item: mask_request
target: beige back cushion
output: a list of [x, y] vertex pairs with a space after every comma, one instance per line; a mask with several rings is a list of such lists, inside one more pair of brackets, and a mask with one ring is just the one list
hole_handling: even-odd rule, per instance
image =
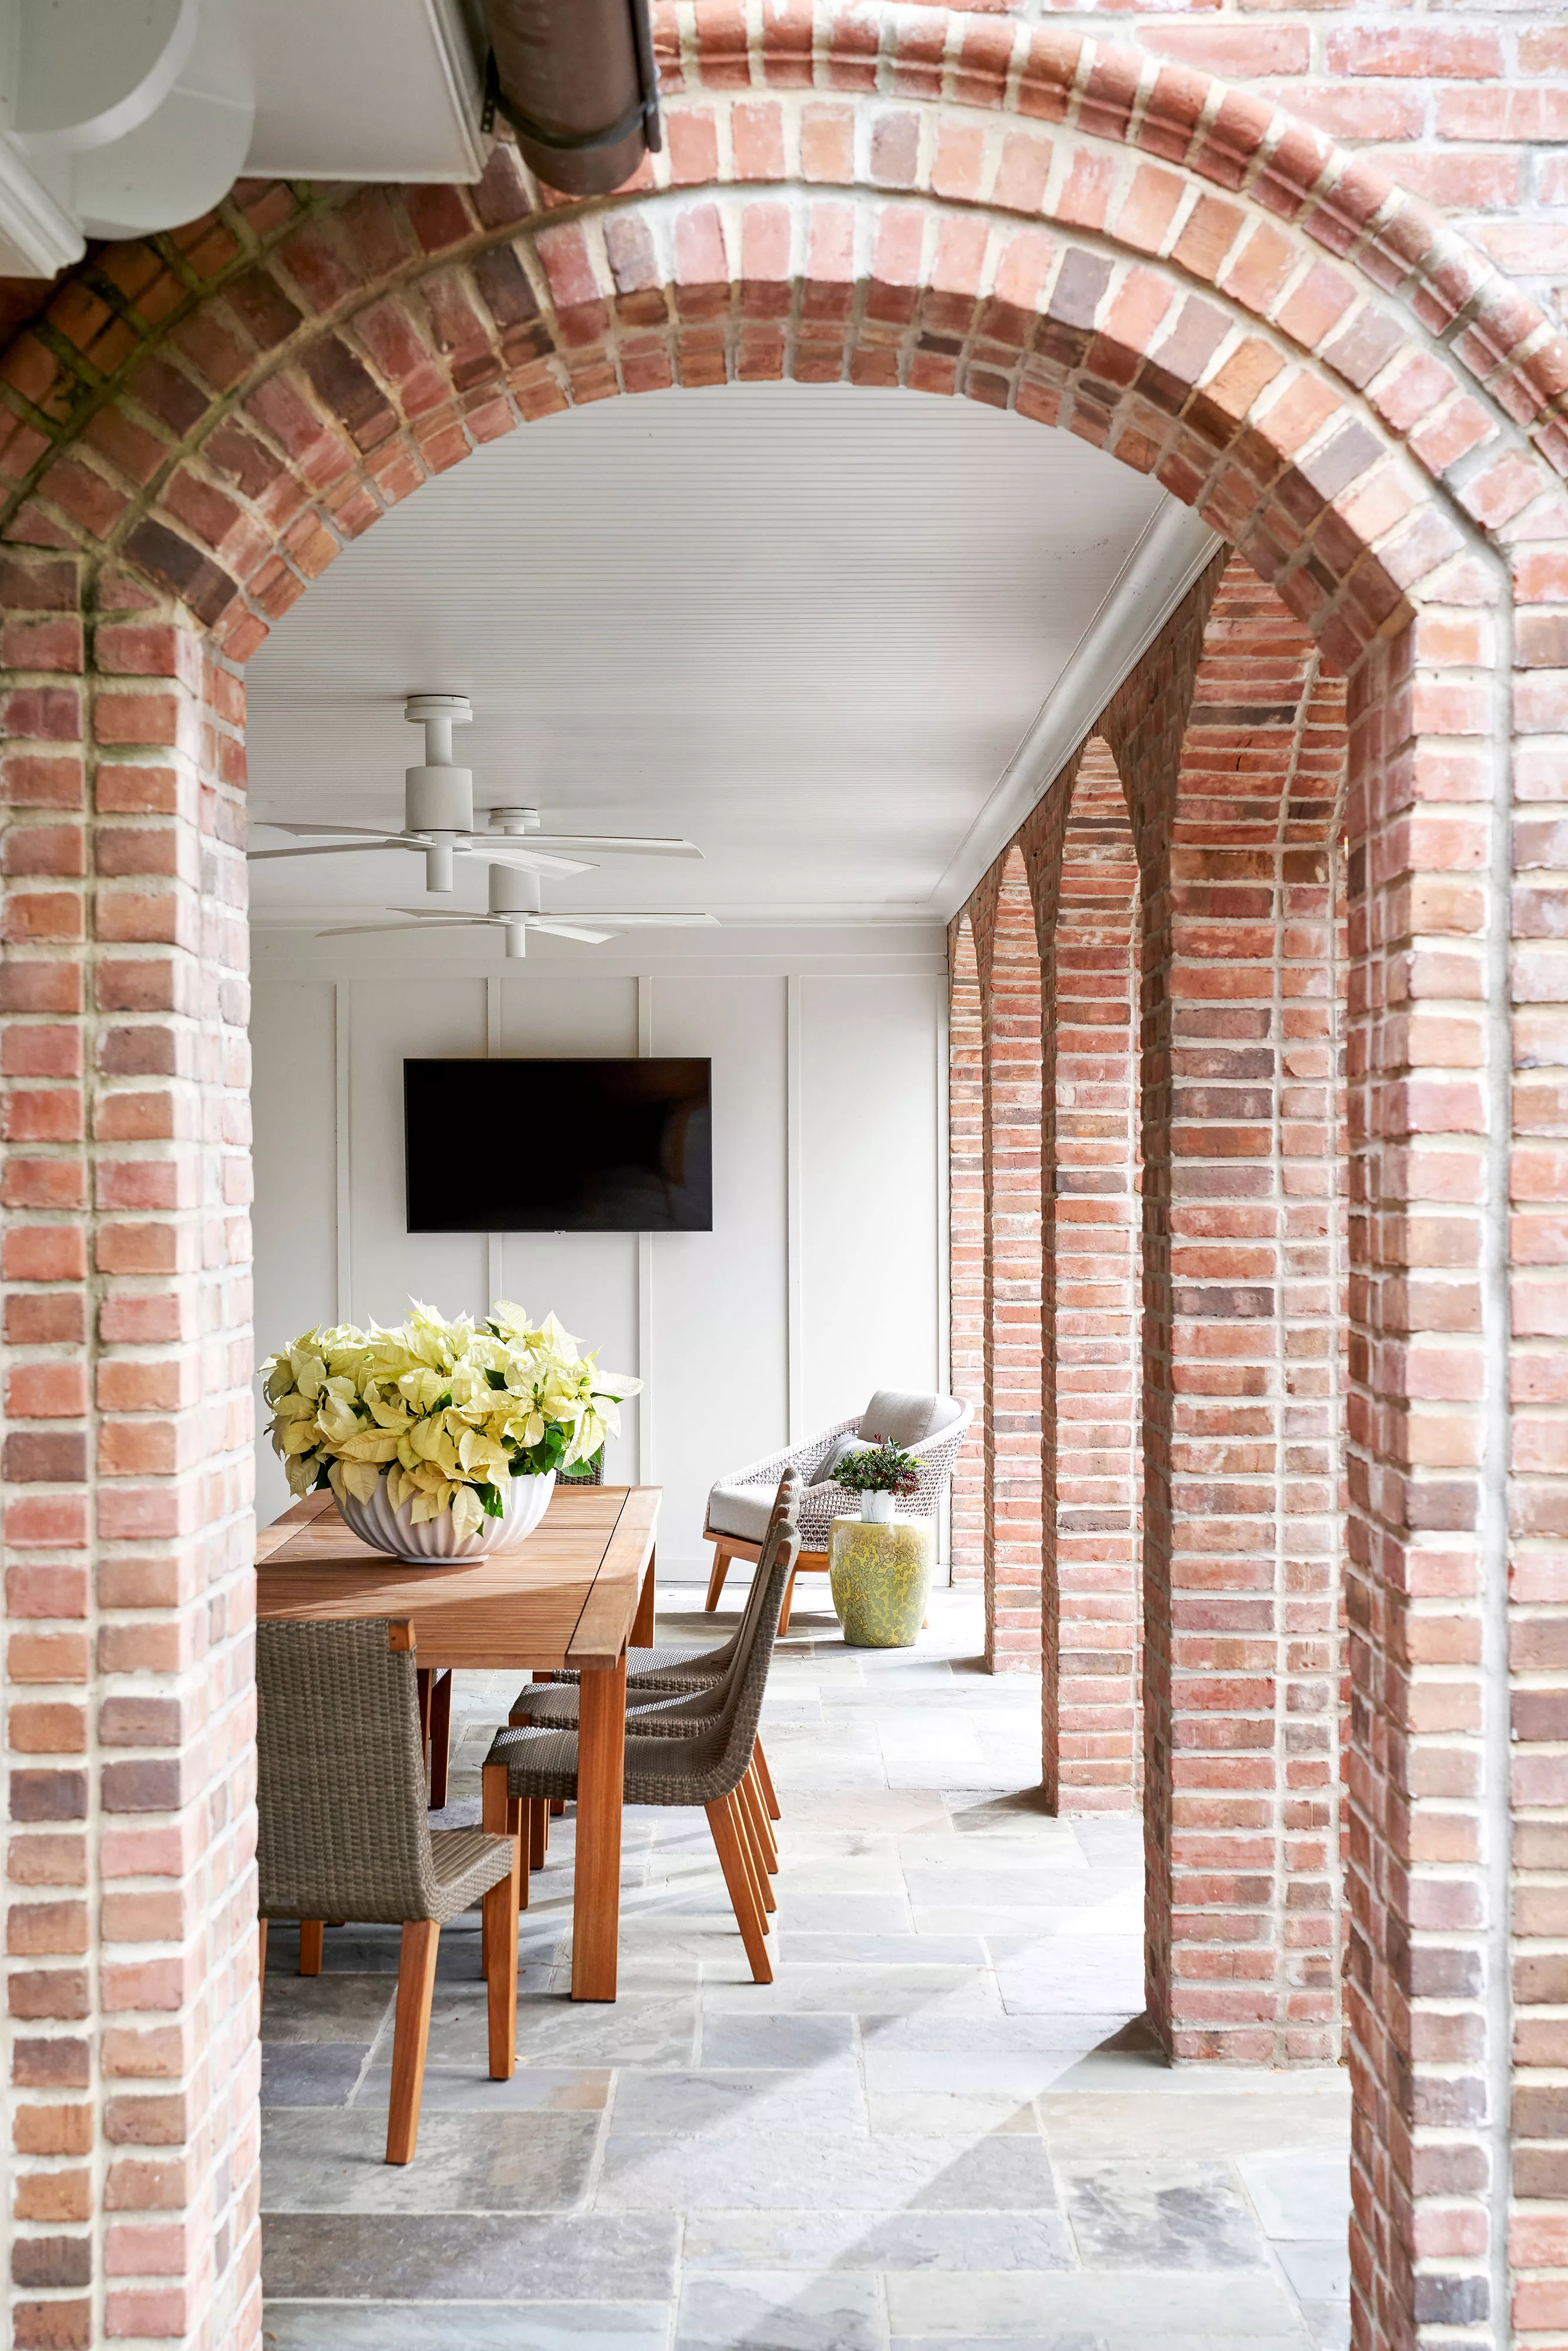
[[858, 1434], [862, 1438], [884, 1438], [905, 1449], [918, 1445], [939, 1427], [958, 1417], [961, 1408], [954, 1398], [939, 1395], [895, 1391], [876, 1391], [860, 1421]]

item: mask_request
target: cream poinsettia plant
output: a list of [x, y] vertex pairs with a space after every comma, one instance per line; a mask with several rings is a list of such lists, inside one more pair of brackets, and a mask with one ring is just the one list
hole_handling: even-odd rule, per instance
[[267, 1431], [297, 1495], [329, 1483], [335, 1494], [368, 1501], [385, 1469], [392, 1508], [409, 1500], [414, 1524], [450, 1510], [459, 1536], [468, 1536], [504, 1509], [505, 1479], [523, 1474], [540, 1474], [591, 1458], [619, 1426], [618, 1403], [641, 1390], [640, 1380], [601, 1372], [550, 1314], [538, 1326], [517, 1306], [499, 1301], [482, 1324], [465, 1315], [448, 1322], [417, 1301], [399, 1326], [315, 1328], [266, 1360], [265, 1395], [274, 1414]]

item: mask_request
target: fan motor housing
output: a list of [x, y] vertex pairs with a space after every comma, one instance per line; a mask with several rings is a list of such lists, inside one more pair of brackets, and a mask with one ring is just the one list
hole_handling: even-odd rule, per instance
[[471, 769], [452, 766], [418, 765], [405, 770], [405, 809], [408, 830], [416, 833], [444, 832], [471, 835], [474, 829], [473, 778]]
[[488, 903], [490, 914], [501, 915], [536, 914], [540, 911], [541, 893], [538, 875], [492, 862], [488, 875]]

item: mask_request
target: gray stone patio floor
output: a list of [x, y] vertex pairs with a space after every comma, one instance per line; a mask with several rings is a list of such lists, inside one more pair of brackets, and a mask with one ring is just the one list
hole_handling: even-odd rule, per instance
[[[979, 1602], [969, 1591], [934, 1594], [930, 1627], [914, 1652], [847, 1649], [814, 1578], [773, 1672], [763, 1732], [782, 1808], [772, 1987], [752, 1984], [702, 1814], [635, 1809], [626, 1816], [620, 1999], [612, 2006], [570, 2003], [571, 1820], [559, 1821], [522, 1928], [517, 2074], [507, 2085], [488, 2081], [476, 1916], [444, 1932], [418, 2153], [405, 2170], [382, 2164], [398, 1931], [349, 1927], [328, 1933], [325, 1973], [303, 1980], [288, 1931], [273, 1929], [263, 2022], [264, 2335], [270, 2351], [1325, 2351], [1346, 2343], [1348, 2094], [1343, 2074], [1164, 2067], [1141, 2023], [1141, 1835], [1132, 1821], [1049, 1818], [1039, 1807], [1039, 1681], [979, 1671]], [[479, 1764], [517, 1677], [459, 1677], [450, 1822], [476, 1818]], [[712, 1635], [690, 1586], [662, 1594], [660, 1637]]]

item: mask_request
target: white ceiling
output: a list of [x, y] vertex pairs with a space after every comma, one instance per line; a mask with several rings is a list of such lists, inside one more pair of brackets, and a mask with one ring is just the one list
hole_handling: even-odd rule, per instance
[[[948, 867], [989, 855], [987, 807], [1007, 832], [1001, 782], [1071, 659], [1081, 686], [1086, 638], [1110, 661], [1101, 701], [1192, 569], [1159, 487], [1074, 438], [972, 403], [878, 391], [784, 383], [617, 399], [522, 429], [433, 482], [344, 552], [279, 625], [249, 665], [249, 746], [255, 846], [283, 846], [265, 820], [401, 822], [403, 768], [421, 755], [401, 705], [409, 690], [466, 692], [476, 719], [455, 738], [480, 805], [529, 799], [559, 829], [685, 833], [706, 852], [704, 864], [613, 858], [597, 872], [546, 886], [546, 906], [708, 907], [727, 922], [946, 916]], [[391, 852], [252, 865], [255, 917], [263, 927], [307, 927], [358, 911], [427, 904], [418, 859]], [[458, 899], [478, 904], [485, 873], [459, 870]], [[1166, 568], [1150, 603], [1151, 548]]]

